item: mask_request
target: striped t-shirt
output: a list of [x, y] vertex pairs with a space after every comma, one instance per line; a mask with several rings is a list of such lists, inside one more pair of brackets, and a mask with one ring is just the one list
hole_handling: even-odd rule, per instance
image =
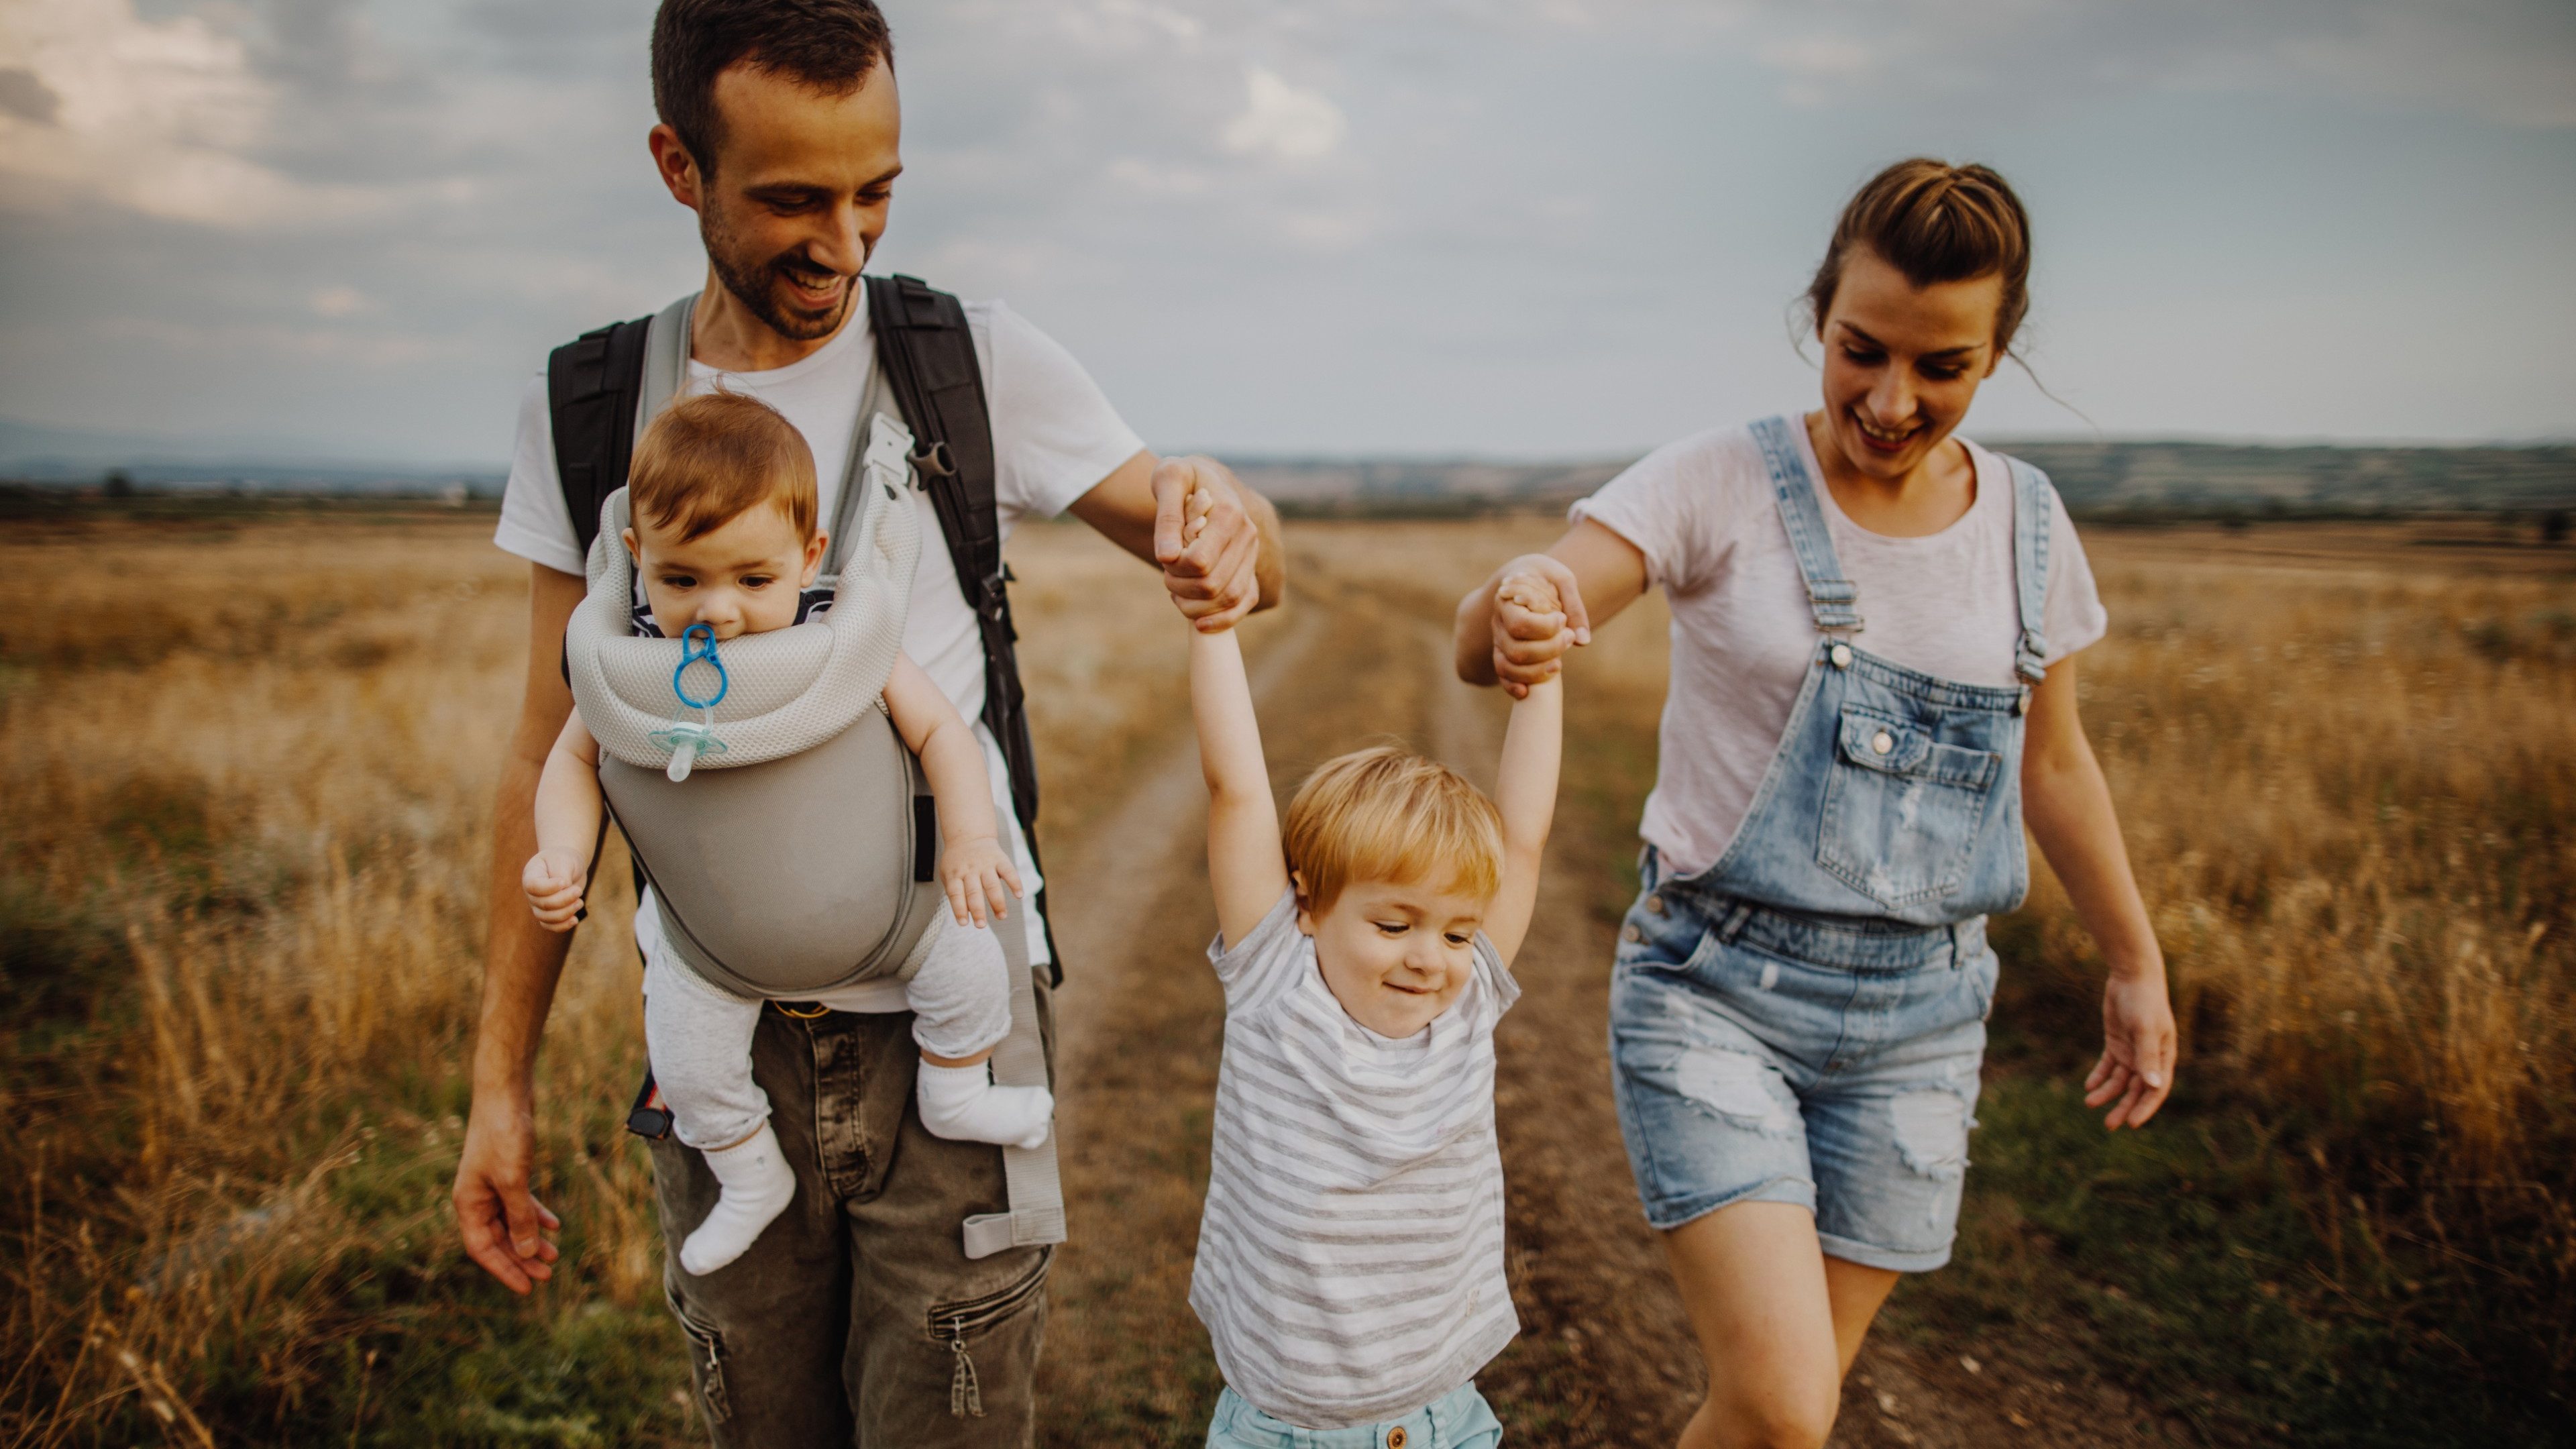
[[1504, 1272], [1503, 1189], [1494, 1123], [1494, 1027], [1519, 990], [1484, 935], [1474, 938], [1472, 977], [1460, 996], [1422, 1032], [1399, 1041], [1376, 1034], [1352, 1019], [1327, 988], [1290, 893], [1231, 951], [1219, 937], [1209, 954], [1228, 998], [1209, 1180], [1190, 1297], [1228, 1386], [1261, 1411], [1304, 1428], [1331, 1429], [1401, 1418], [1465, 1384], [1518, 1333]]

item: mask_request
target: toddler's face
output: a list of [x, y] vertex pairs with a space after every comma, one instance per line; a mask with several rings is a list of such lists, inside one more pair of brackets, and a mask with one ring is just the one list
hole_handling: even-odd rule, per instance
[[1471, 978], [1473, 939], [1490, 904], [1489, 898], [1464, 893], [1447, 884], [1354, 881], [1346, 885], [1329, 909], [1319, 915], [1300, 906], [1298, 927], [1315, 938], [1320, 968], [1329, 990], [1354, 1019], [1383, 1036], [1401, 1039], [1418, 1033], [1456, 1000]]
[[636, 556], [649, 608], [664, 635], [677, 639], [691, 624], [708, 623], [718, 641], [782, 628], [794, 623], [801, 590], [814, 580], [828, 539], [821, 533], [803, 541], [782, 508], [758, 504], [697, 539], [680, 542], [676, 532], [640, 522], [625, 531], [624, 538]]

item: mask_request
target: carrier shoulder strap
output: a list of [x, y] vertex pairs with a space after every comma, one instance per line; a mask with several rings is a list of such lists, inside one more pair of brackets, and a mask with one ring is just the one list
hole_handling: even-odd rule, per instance
[[547, 368], [549, 413], [558, 479], [581, 553], [586, 556], [606, 497], [624, 485], [629, 467], [651, 317], [610, 324], [553, 350]]
[[986, 661], [985, 722], [1004, 753], [1011, 776], [1014, 808], [1024, 830], [1034, 827], [1038, 804], [1037, 775], [1020, 679], [998, 527], [995, 459], [987, 400], [966, 314], [960, 300], [913, 277], [866, 277], [868, 303], [881, 363], [905, 421], [917, 439], [912, 462], [931, 499], [951, 554], [964, 598], [978, 617]]

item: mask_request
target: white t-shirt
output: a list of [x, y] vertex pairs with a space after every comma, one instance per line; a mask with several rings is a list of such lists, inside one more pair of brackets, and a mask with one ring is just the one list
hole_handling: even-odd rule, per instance
[[[1817, 629], [1761, 448], [1746, 426], [1704, 432], [1660, 448], [1571, 508], [1570, 518], [1595, 520], [1643, 552], [1650, 584], [1664, 588], [1671, 608], [1670, 680], [1659, 733], [1659, 772], [1639, 829], [1678, 876], [1712, 867], [1730, 844], [1777, 749], [1816, 647]], [[1912, 539], [1873, 534], [1849, 520], [1825, 486], [1804, 425], [1790, 428], [1865, 625], [1857, 646], [1906, 667], [1968, 684], [2012, 685], [2020, 629], [2013, 542], [2013, 492], [2008, 467], [1996, 454], [1967, 442], [1976, 470], [1976, 499], [1964, 515], [1939, 533]], [[2050, 663], [2101, 639], [2108, 623], [2083, 548], [2052, 486], [2044, 630]]]
[[[995, 495], [1002, 538], [1023, 515], [1056, 516], [1144, 446], [1068, 351], [998, 300], [964, 304], [985, 387], [996, 460]], [[1013, 813], [1005, 758], [979, 720], [984, 701], [984, 660], [977, 620], [965, 600], [937, 516], [925, 491], [912, 491], [922, 542], [903, 647], [974, 727], [984, 746], [999, 818], [1031, 897], [1040, 883]], [[814, 353], [784, 368], [725, 373], [691, 360], [687, 392], [723, 387], [767, 401], [803, 434], [817, 461], [819, 518], [832, 519], [875, 346], [866, 308], [858, 306], [839, 334]], [[541, 371], [523, 391], [514, 457], [494, 541], [501, 549], [543, 566], [579, 576], [585, 570], [556, 472], [545, 376]], [[849, 1011], [903, 1011], [901, 983], [873, 981], [818, 1000]], [[1050, 959], [1033, 910], [1017, 909], [1033, 964]], [[635, 929], [645, 945], [658, 935], [658, 920], [649, 908], [639, 911]]]
[[1518, 1331], [1505, 1273], [1503, 1181], [1495, 1131], [1495, 1025], [1520, 992], [1489, 939], [1474, 937], [1472, 975], [1458, 998], [1412, 1038], [1388, 1039], [1353, 1020], [1322, 979], [1314, 939], [1298, 929], [1294, 892], [1286, 891], [1264, 919], [1228, 950], [1221, 939], [1209, 948], [1227, 1003], [1207, 1188], [1190, 1294], [1226, 1383], [1258, 1409], [1299, 1427], [1328, 1430], [1404, 1417], [1467, 1383]]

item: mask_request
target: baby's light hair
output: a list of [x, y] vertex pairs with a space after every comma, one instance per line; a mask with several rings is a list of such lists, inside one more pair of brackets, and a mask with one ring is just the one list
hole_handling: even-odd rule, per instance
[[1396, 746], [1377, 746], [1342, 755], [1321, 765], [1301, 785], [1289, 804], [1283, 827], [1284, 853], [1290, 869], [1302, 876], [1302, 904], [1312, 912], [1328, 911], [1345, 887], [1356, 880], [1414, 884], [1435, 879], [1468, 895], [1490, 898], [1500, 887], [1503, 855], [1502, 826], [1499, 809], [1467, 780], [1444, 765]]
[[815, 537], [818, 512], [817, 479], [811, 451], [800, 433], [767, 403], [748, 395], [719, 391], [676, 400], [653, 420], [633, 451], [628, 480], [630, 510], [636, 521], [676, 532], [681, 543], [702, 537], [766, 502], [780, 509], [804, 541]]

